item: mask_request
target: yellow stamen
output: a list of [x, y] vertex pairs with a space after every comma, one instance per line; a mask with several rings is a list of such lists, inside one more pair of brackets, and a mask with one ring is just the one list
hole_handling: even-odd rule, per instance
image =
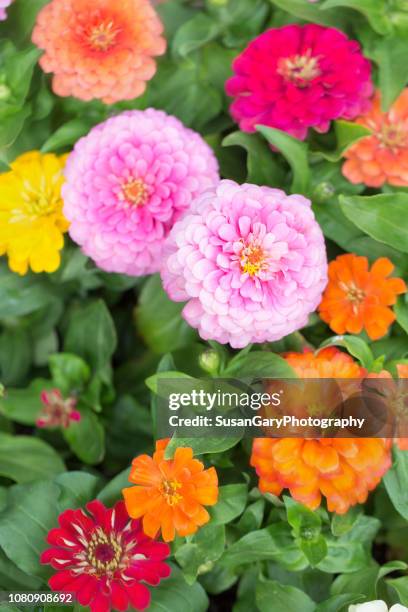
[[122, 188], [123, 195], [126, 201], [131, 204], [136, 206], [140, 206], [145, 205], [147, 201], [149, 196], [149, 192], [147, 187], [145, 183], [140, 179], [132, 179], [123, 185]]
[[173, 506], [177, 505], [182, 499], [182, 495], [181, 495], [176, 491], [182, 487], [182, 484], [175, 480], [171, 481], [167, 480], [163, 480], [161, 488], [163, 496], [164, 496], [168, 505]]

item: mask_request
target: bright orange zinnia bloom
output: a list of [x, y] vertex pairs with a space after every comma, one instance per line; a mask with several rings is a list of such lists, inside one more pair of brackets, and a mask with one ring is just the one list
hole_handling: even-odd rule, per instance
[[[277, 439], [267, 438], [259, 438], [254, 440], [250, 464], [255, 468], [259, 478], [260, 491], [280, 495], [284, 488], [288, 488], [293, 498], [312, 509], [318, 508], [324, 495], [327, 500], [327, 509], [343, 515], [352, 505], [365, 502], [369, 491], [375, 488], [391, 464], [389, 443], [381, 438], [337, 438], [311, 439], [288, 438]], [[364, 370], [354, 363], [351, 357], [334, 347], [323, 350], [316, 354], [310, 352], [302, 353], [290, 353], [285, 357], [300, 378], [356, 378], [362, 375]]]
[[153, 58], [165, 52], [166, 42], [162, 36], [163, 26], [149, 0], [51, 0], [39, 13], [32, 37], [34, 44], [45, 51], [39, 62], [45, 72], [54, 73], [53, 82], [53, 89], [56, 94], [62, 96], [73, 96], [82, 100], [100, 99], [107, 104], [135, 98], [143, 94], [147, 83], [155, 74], [156, 64]]
[[405, 293], [407, 289], [404, 281], [399, 278], [388, 278], [395, 268], [390, 260], [384, 257], [376, 260], [370, 270], [367, 257], [345, 254], [337, 257], [334, 261], [330, 262], [328, 271], [329, 281], [319, 307], [319, 313], [322, 320], [328, 324], [333, 331], [339, 334], [347, 333], [358, 334], [364, 329], [372, 340], [379, 339], [387, 333], [389, 327], [395, 320], [395, 314], [389, 306], [395, 304], [397, 295]]
[[381, 107], [380, 93], [377, 92], [370, 110], [367, 114], [356, 119], [356, 122], [368, 128], [372, 134], [359, 140], [346, 151], [344, 155], [347, 161], [343, 164], [343, 173], [346, 178], [353, 183], [362, 183], [371, 187], [379, 187], [386, 183], [396, 186], [408, 186], [408, 88], [406, 88], [393, 104], [388, 112], [382, 112]]
[[146, 535], [155, 538], [160, 530], [165, 541], [173, 541], [176, 533], [181, 536], [192, 535], [200, 527], [209, 521], [210, 516], [204, 507], [216, 504], [218, 497], [218, 478], [215, 468], [204, 469], [203, 462], [193, 458], [192, 448], [177, 448], [172, 460], [166, 460], [164, 456], [168, 440], [156, 441], [156, 451], [153, 456], [141, 455], [133, 460], [129, 481], [137, 486], [123, 489], [123, 493], [128, 513], [133, 519], [143, 517], [143, 529]]

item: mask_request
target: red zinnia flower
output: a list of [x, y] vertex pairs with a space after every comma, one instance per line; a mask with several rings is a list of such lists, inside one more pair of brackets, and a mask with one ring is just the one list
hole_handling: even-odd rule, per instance
[[83, 509], [67, 510], [59, 516], [60, 527], [53, 529], [48, 533], [47, 542], [53, 546], [41, 554], [41, 563], [50, 564], [58, 571], [48, 582], [52, 590], [73, 593], [81, 606], [89, 606], [92, 612], [107, 612], [113, 608], [120, 611], [126, 611], [129, 605], [138, 610], [144, 610], [150, 603], [150, 592], [143, 582], [153, 585], [158, 585], [161, 579], [169, 576], [170, 568], [164, 561], [170, 553], [169, 546], [162, 542], [154, 541], [142, 532], [140, 521], [129, 519], [123, 502], [119, 502], [111, 509], [106, 508], [98, 499], [87, 504], [88, 515]]

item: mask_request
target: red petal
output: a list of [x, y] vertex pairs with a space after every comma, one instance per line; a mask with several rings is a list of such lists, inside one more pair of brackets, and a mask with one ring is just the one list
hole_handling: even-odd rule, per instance
[[138, 610], [142, 610], [146, 609], [149, 605], [150, 601], [150, 593], [147, 587], [139, 583], [135, 583], [135, 584], [127, 588], [127, 592], [132, 606]]

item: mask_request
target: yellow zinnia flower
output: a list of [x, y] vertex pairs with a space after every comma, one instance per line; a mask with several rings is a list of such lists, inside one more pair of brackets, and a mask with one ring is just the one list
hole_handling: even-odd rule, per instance
[[0, 175], [0, 255], [8, 254], [10, 270], [25, 275], [30, 267], [33, 272], [54, 272], [60, 265], [60, 251], [64, 245], [63, 233], [67, 231], [69, 224], [62, 213], [63, 202], [61, 196], [61, 187], [64, 180], [62, 171], [67, 156], [57, 156], [53, 154], [42, 154], [36, 150], [19, 156], [10, 166], [11, 170]]

